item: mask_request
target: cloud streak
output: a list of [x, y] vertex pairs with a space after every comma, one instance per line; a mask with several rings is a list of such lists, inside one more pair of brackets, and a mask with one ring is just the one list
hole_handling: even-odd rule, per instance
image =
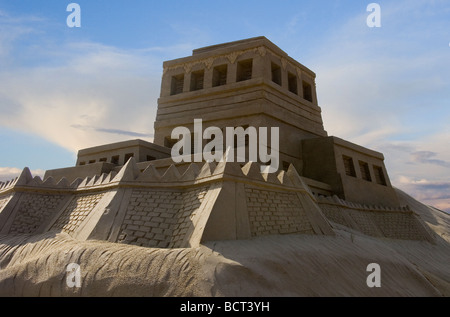
[[[450, 114], [448, 106], [450, 81], [450, 66], [448, 42], [441, 42], [447, 35], [448, 23], [444, 13], [450, 10], [443, 2], [431, 2], [417, 0], [382, 3], [382, 28], [369, 29], [365, 24], [366, 13], [362, 12], [331, 32], [329, 38], [323, 40], [324, 45], [320, 47], [308, 65], [316, 72], [319, 104], [322, 109], [324, 125], [330, 135], [335, 135], [369, 148], [383, 152], [392, 184], [406, 191], [415, 197], [440, 206], [444, 210], [450, 210], [449, 184], [450, 150], [450, 132], [447, 127]], [[425, 14], [428, 25], [422, 23]]]
[[443, 167], [450, 168], [450, 162], [442, 160], [434, 159], [433, 158], [438, 155], [437, 154], [437, 153], [429, 151], [416, 151], [418, 152], [411, 153], [412, 160], [415, 162], [426, 164], [431, 164]]
[[[139, 133], [134, 131], [152, 131], [156, 110], [156, 101], [159, 95], [161, 72], [159, 59], [149, 53], [130, 50], [123, 50], [93, 42], [80, 42], [64, 43], [58, 46], [43, 40], [43, 44], [35, 53], [35, 57], [50, 61], [39, 66], [0, 68], [0, 110], [2, 114], [0, 122], [2, 126], [38, 136], [76, 153], [77, 149], [124, 140], [130, 137], [140, 137], [151, 141], [152, 133]], [[13, 23], [5, 26], [5, 32], [20, 26]], [[0, 37], [0, 48], [12, 41]], [[8, 53], [8, 59], [15, 59], [14, 50]], [[25, 45], [24, 50], [32, 50]]]
[[113, 134], [129, 136], [134, 137], [142, 137], [149, 138], [149, 137], [153, 138], [155, 134], [144, 133], [140, 133], [131, 131], [127, 131], [118, 129], [104, 128], [98, 128], [82, 125], [76, 124], [72, 124], [71, 127], [76, 129], [80, 129], [84, 131], [89, 130], [91, 130], [99, 132], [109, 133]]
[[[445, 38], [445, 32], [438, 20], [427, 27], [425, 33], [420, 23], [412, 24], [411, 19], [418, 16], [425, 10], [430, 11], [430, 3], [423, 1], [404, 1], [382, 4], [382, 27], [378, 29], [368, 28], [365, 23], [366, 13], [361, 13], [331, 33], [330, 38], [323, 41], [324, 45], [320, 47], [310, 62], [317, 74], [318, 98], [323, 110], [324, 122], [329, 132], [370, 146], [380, 140], [393, 139], [399, 134], [428, 133], [432, 130], [436, 131], [445, 126], [450, 115], [446, 102], [450, 96], [448, 89], [450, 85], [450, 63], [448, 57], [448, 43], [440, 47], [430, 46], [430, 38]], [[436, 6], [436, 11], [441, 10], [436, 2], [432, 7]], [[428, 123], [433, 120], [434, 126]]]
[[450, 181], [446, 180], [442, 181], [441, 180], [419, 179], [412, 179], [408, 177], [404, 176], [400, 176], [397, 183], [401, 187], [417, 200], [445, 211], [450, 213]]

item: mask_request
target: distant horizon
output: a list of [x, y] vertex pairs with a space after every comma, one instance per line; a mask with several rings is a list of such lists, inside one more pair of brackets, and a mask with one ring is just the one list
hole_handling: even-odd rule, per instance
[[17, 176], [26, 165], [34, 174], [43, 176], [44, 170], [74, 166], [78, 149], [138, 138], [151, 142], [164, 61], [191, 55], [194, 49], [260, 36], [264, 36], [316, 74], [318, 104], [321, 108], [324, 126], [327, 133], [382, 153], [392, 185], [425, 204], [450, 214], [450, 106], [450, 18], [450, 3], [445, 1], [431, 1], [421, 0], [379, 1], [381, 25], [370, 27], [368, 6], [372, 1], [349, 3], [333, 0], [318, 3], [313, 1], [286, 1], [281, 5], [266, 1], [213, 3], [204, 1], [163, 3], [138, 0], [132, 2], [74, 1], [80, 7], [81, 27], [69, 27], [67, 7], [72, 1], [0, 1], [0, 146], [3, 150], [0, 160], [0, 181], [7, 181]]

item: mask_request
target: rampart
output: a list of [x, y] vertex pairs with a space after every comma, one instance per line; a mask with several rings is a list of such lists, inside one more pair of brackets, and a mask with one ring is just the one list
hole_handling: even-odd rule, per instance
[[0, 193], [0, 234], [30, 234], [54, 231], [63, 231], [80, 240], [95, 239], [152, 247], [174, 248], [196, 246], [203, 241], [214, 240], [245, 239], [261, 235], [299, 233], [332, 235], [333, 231], [317, 204], [313, 195], [292, 166], [286, 171], [270, 174], [262, 174], [257, 163], [250, 162], [244, 165], [229, 162], [180, 164], [157, 168], [150, 163], [142, 172], [132, 157], [119, 171], [83, 179], [77, 179], [70, 184], [63, 178], [56, 182], [51, 176], [43, 181], [38, 177], [33, 178], [28, 168], [24, 169], [18, 178], [1, 186]]
[[333, 222], [350, 228], [371, 236], [377, 237], [408, 240], [422, 240], [430, 242], [434, 242], [434, 236], [424, 222], [407, 206], [395, 208], [377, 205], [365, 205], [346, 201], [341, 199], [336, 196], [324, 196], [318, 195], [317, 200], [321, 209], [326, 217]]
[[333, 222], [372, 236], [397, 239], [422, 240], [433, 242], [433, 238], [423, 222], [407, 207], [397, 208], [365, 206], [343, 201], [336, 197], [315, 196], [291, 164], [288, 170], [269, 174], [261, 173], [258, 163], [250, 162], [243, 165], [231, 162], [158, 165], [150, 164], [142, 171], [132, 157], [119, 171], [81, 179], [68, 183], [65, 178], [55, 181], [51, 176], [43, 181], [38, 177], [33, 178], [28, 168], [24, 169], [19, 177], [9, 182], [0, 184], [0, 234], [31, 234], [63, 231], [80, 240], [94, 239], [149, 247], [170, 248], [194, 247], [205, 241], [237, 239], [247, 239], [260, 236], [278, 234], [318, 234], [333, 235]]

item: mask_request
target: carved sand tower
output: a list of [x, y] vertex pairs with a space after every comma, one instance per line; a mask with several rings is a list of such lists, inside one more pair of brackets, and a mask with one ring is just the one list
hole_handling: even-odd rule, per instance
[[291, 162], [300, 171], [302, 167], [301, 140], [313, 137], [322, 137], [328, 135], [323, 127], [320, 108], [317, 104], [315, 81], [315, 73], [290, 57], [283, 51], [263, 36], [245, 40], [217, 45], [194, 50], [192, 56], [164, 62], [161, 89], [155, 125], [155, 144], [170, 147], [173, 143], [170, 137], [173, 129], [178, 126], [192, 127], [194, 119], [202, 119], [204, 127], [213, 126], [223, 129], [227, 127], [279, 127], [280, 135], [280, 161], [287, 168]]
[[[79, 150], [76, 166], [47, 171], [43, 179], [32, 177], [27, 167], [16, 180], [0, 184], [0, 234], [34, 234], [48, 232], [65, 232], [80, 240], [93, 239], [150, 247], [171, 248], [199, 246], [203, 241], [245, 239], [266, 235], [287, 234], [333, 235], [333, 222], [373, 236], [402, 239], [434, 241], [422, 220], [408, 206], [401, 206], [389, 180], [382, 154], [327, 134], [324, 129], [316, 95], [315, 74], [292, 58], [263, 36], [194, 50], [191, 56], [165, 62], [155, 125], [155, 143], [133, 140]], [[258, 162], [211, 162], [175, 163], [171, 156], [171, 131], [180, 125], [192, 129], [194, 119], [202, 119], [205, 127], [278, 127], [280, 134], [280, 169], [274, 173], [262, 173]]]

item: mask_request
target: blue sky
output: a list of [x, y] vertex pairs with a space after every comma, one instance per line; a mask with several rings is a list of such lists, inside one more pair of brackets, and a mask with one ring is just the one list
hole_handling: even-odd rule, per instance
[[246, 1], [146, 1], [98, 0], [74, 1], [81, 6], [81, 28], [69, 28], [66, 23], [68, 1], [58, 0], [36, 1], [0, 1], [0, 180], [12, 178], [27, 165], [37, 176], [47, 169], [73, 166], [78, 149], [137, 137], [151, 141], [162, 72], [162, 61], [190, 55], [195, 48], [257, 36], [265, 36], [294, 58], [315, 72], [319, 102], [328, 134], [337, 136], [384, 153], [392, 183], [423, 202], [450, 211], [450, 2], [445, 0], [417, 0], [377, 1], [381, 8], [381, 28], [369, 28], [366, 23], [368, 1]]

